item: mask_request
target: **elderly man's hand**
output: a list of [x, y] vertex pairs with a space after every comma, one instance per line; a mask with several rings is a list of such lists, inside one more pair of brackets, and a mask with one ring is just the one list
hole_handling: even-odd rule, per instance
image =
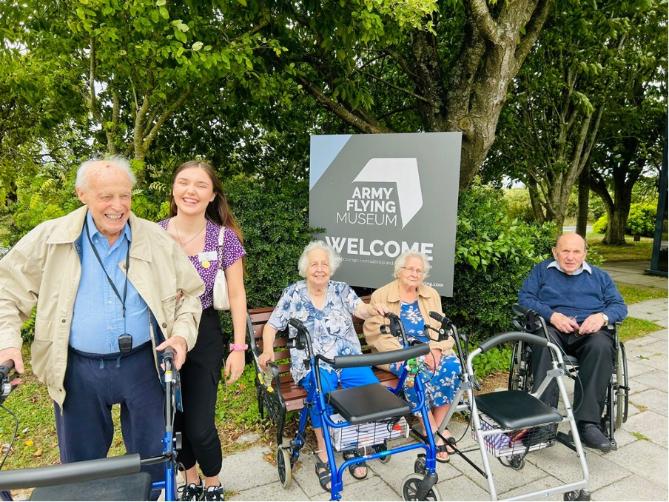
[[4, 349], [0, 350], [0, 363], [2, 363], [11, 360], [14, 364], [14, 368], [17, 373], [22, 374], [24, 371], [24, 365], [20, 349], [11, 347]]
[[585, 335], [597, 332], [604, 327], [606, 323], [601, 313], [595, 313], [586, 318], [581, 325], [579, 329], [579, 335]]
[[174, 351], [174, 363], [177, 370], [179, 370], [184, 363], [185, 362], [188, 349], [186, 340], [182, 337], [177, 335], [174, 335], [166, 340], [155, 348], [157, 351], [161, 351], [170, 346]]
[[568, 317], [563, 314], [558, 312], [554, 312], [550, 318], [550, 323], [559, 331], [565, 333], [570, 333], [579, 331], [579, 326], [575, 319]]

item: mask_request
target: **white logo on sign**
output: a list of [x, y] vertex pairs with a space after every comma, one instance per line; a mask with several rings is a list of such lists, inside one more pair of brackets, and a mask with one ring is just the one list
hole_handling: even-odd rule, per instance
[[371, 158], [352, 182], [392, 182], [396, 183], [403, 229], [422, 207], [423, 203], [417, 162], [417, 158]]

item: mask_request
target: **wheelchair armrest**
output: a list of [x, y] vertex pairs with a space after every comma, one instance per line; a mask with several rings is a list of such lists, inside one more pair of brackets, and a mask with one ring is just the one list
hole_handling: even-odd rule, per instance
[[527, 343], [538, 345], [543, 347], [547, 346], [548, 341], [546, 338], [522, 332], [507, 332], [495, 336], [487, 340], [479, 345], [479, 349], [483, 353], [498, 345], [508, 342], [515, 341], [523, 341]]
[[336, 356], [332, 365], [335, 369], [352, 367], [375, 366], [411, 359], [424, 355], [430, 352], [430, 348], [428, 344], [422, 343], [408, 348], [385, 352], [379, 352], [370, 354], [366, 354], [345, 356]]
[[538, 313], [531, 309], [516, 303], [512, 305], [512, 310], [514, 315], [518, 317], [525, 317], [531, 314], [538, 315]]

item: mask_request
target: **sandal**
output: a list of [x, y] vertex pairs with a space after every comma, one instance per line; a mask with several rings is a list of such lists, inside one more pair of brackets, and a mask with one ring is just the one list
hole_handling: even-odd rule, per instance
[[323, 490], [329, 492], [331, 489], [331, 473], [328, 461], [322, 461], [317, 453], [316, 456], [315, 472], [317, 475], [319, 483]]
[[[440, 463], [448, 463], [450, 462], [450, 458], [448, 448], [449, 447], [445, 444], [435, 444], [436, 448], [436, 450], [435, 459]], [[446, 458], [440, 458], [438, 455], [441, 454], [446, 454]]]
[[[362, 461], [348, 465], [348, 469], [352, 477], [358, 480], [366, 479], [368, 472], [366, 461]], [[342, 454], [344, 460], [349, 460], [353, 458], [358, 457], [365, 455], [365, 448], [360, 448], [362, 449], [345, 451]], [[355, 470], [360, 468], [364, 468], [364, 474], [360, 475]]]

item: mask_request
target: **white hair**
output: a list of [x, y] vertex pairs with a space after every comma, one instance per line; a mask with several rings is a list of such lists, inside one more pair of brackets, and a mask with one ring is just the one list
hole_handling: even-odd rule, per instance
[[76, 177], [75, 186], [78, 189], [83, 189], [87, 187], [90, 170], [99, 162], [106, 162], [113, 165], [127, 174], [132, 186], [134, 186], [136, 182], [136, 178], [127, 159], [121, 156], [111, 156], [100, 159], [93, 159], [83, 162], [78, 168]]
[[427, 256], [423, 253], [419, 251], [411, 250], [407, 250], [401, 254], [397, 257], [394, 263], [394, 269], [393, 276], [398, 279], [399, 275], [399, 271], [406, 265], [406, 261], [410, 258], [415, 257], [420, 259], [423, 263], [423, 280], [427, 277], [431, 268], [431, 266]]
[[308, 264], [308, 255], [311, 251], [319, 249], [325, 251], [328, 256], [328, 261], [331, 275], [333, 275], [341, 263], [342, 259], [334, 250], [333, 248], [321, 240], [316, 240], [310, 242], [304, 249], [298, 261], [298, 271], [300, 276], [304, 278], [307, 276]]

